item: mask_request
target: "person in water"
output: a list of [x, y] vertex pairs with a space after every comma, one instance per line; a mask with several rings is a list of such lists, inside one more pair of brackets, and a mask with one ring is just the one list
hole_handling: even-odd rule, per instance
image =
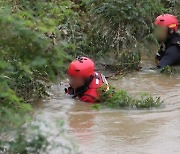
[[71, 95], [73, 95], [73, 98], [78, 97], [80, 98], [80, 100], [85, 102], [92, 103], [96, 103], [96, 101], [98, 98], [98, 94], [97, 89], [105, 85], [106, 89], [108, 89], [108, 83], [104, 75], [103, 75], [99, 73], [95, 72], [95, 69], [94, 62], [90, 59], [86, 57], [80, 57], [75, 60], [71, 62], [68, 69], [68, 73], [70, 82], [70, 87], [66, 89], [65, 88], [65, 92]]
[[156, 58], [156, 63], [158, 68], [163, 68], [166, 66], [171, 66], [180, 64], [180, 34], [176, 31], [178, 31], [178, 19], [174, 16], [169, 14], [165, 14], [157, 17], [154, 23], [156, 27], [155, 30], [155, 34], [159, 43], [161, 44], [160, 49], [156, 55], [155, 60]]

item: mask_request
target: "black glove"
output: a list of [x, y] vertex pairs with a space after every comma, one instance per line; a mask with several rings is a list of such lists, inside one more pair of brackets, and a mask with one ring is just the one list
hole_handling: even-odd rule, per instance
[[74, 90], [75, 92], [74, 88], [71, 87], [63, 89], [66, 91], [64, 92], [70, 95], [74, 95], [75, 94]]

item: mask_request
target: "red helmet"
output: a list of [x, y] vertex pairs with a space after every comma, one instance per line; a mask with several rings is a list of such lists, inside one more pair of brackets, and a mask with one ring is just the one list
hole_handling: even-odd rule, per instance
[[71, 63], [69, 66], [68, 71], [68, 73], [70, 76], [79, 77], [87, 78], [94, 74], [94, 62], [90, 59], [86, 57], [82, 57], [78, 58], [72, 62]]
[[170, 14], [163, 14], [165, 15], [161, 15], [157, 17], [154, 23], [155, 25], [164, 26], [168, 27], [168, 28], [173, 30], [176, 31], [178, 30], [178, 19], [174, 16]]

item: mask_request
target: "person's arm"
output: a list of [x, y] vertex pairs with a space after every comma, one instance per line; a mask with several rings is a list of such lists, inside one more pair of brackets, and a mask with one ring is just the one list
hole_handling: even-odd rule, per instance
[[160, 64], [160, 60], [161, 60], [165, 53], [164, 51], [160, 49], [156, 54], [155, 59], [155, 64], [158, 66]]
[[81, 101], [89, 103], [95, 103], [96, 98], [90, 95], [84, 94], [86, 95], [83, 95], [80, 99]]
[[177, 63], [180, 58], [180, 51], [179, 51], [177, 46], [173, 46], [171, 47], [166, 50], [164, 55], [160, 61], [159, 66], [158, 64], [158, 68], [162, 68], [166, 66], [171, 66]]

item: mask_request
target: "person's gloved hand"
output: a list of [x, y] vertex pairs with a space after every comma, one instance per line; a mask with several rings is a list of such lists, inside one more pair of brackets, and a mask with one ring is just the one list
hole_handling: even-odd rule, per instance
[[75, 93], [75, 92], [74, 88], [70, 87], [69, 88], [65, 88], [65, 93], [69, 94], [70, 95], [74, 95]]

